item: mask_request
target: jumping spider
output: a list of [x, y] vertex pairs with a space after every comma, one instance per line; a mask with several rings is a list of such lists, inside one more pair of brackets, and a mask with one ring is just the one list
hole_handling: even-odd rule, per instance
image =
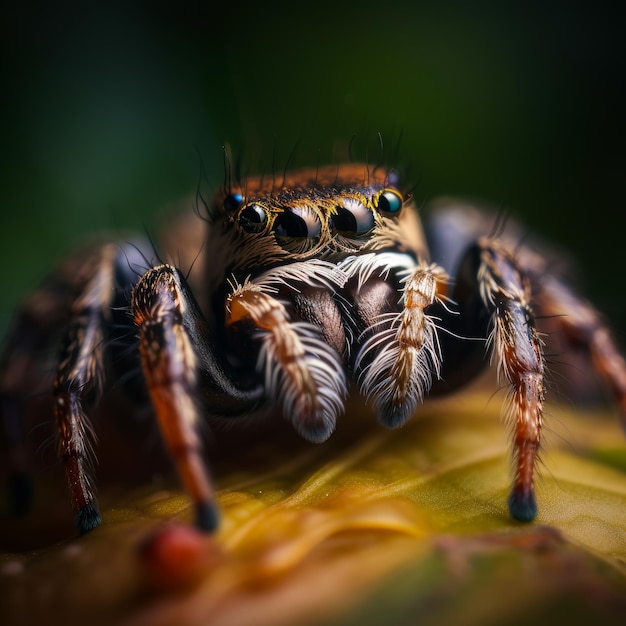
[[[99, 402], [107, 378], [123, 378], [126, 368], [139, 368], [165, 443], [195, 508], [197, 527], [212, 532], [218, 519], [212, 483], [203, 460], [198, 424], [211, 417], [231, 418], [279, 411], [304, 438], [317, 443], [328, 439], [344, 409], [349, 383], [353, 381], [385, 427], [401, 427], [428, 395], [452, 392], [475, 376], [491, 358], [510, 389], [515, 475], [507, 506], [513, 519], [531, 522], [537, 512], [532, 476], [540, 443], [546, 374], [543, 339], [536, 329], [535, 315], [553, 316], [568, 343], [584, 350], [611, 388], [622, 415], [626, 414], [626, 364], [597, 312], [551, 271], [545, 257], [503, 235], [463, 231], [450, 242], [450, 230], [435, 219], [429, 229], [428, 243], [413, 202], [403, 195], [396, 172], [352, 164], [295, 171], [282, 177], [228, 182], [206, 209], [204, 230], [198, 219], [188, 229], [196, 239], [191, 255], [203, 249], [203, 257], [188, 276], [172, 264], [158, 263], [145, 270], [145, 260], [155, 258], [151, 246], [142, 240], [95, 246], [62, 266], [20, 310], [0, 361], [0, 418], [13, 477], [20, 477], [20, 406], [35, 381], [29, 375], [40, 346], [62, 328], [64, 337], [54, 376], [53, 393], [59, 453], [65, 467], [79, 533], [86, 533], [102, 522], [89, 475], [89, 413]], [[430, 261], [429, 247], [442, 252], [446, 267]], [[170, 250], [180, 253], [180, 244], [171, 232]], [[461, 210], [447, 215], [464, 224]]]

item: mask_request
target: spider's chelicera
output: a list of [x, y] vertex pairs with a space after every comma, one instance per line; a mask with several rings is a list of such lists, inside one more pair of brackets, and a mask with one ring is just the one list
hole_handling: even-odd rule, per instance
[[[427, 238], [412, 200], [403, 195], [396, 172], [355, 164], [291, 172], [279, 180], [255, 179], [220, 190], [205, 216], [190, 227], [196, 234], [191, 256], [203, 254], [189, 277], [174, 265], [158, 263], [137, 275], [135, 259], [152, 257], [150, 246], [142, 242], [92, 247], [60, 268], [20, 310], [0, 361], [0, 414], [14, 476], [20, 476], [20, 402], [27, 393], [38, 346], [63, 328], [64, 338], [52, 385], [59, 446], [81, 534], [95, 528], [101, 520], [90, 477], [89, 413], [99, 402], [107, 377], [124, 377], [123, 364], [138, 362], [163, 438], [195, 507], [197, 526], [211, 532], [218, 523], [212, 482], [204, 462], [199, 426], [203, 420], [280, 412], [304, 438], [317, 443], [328, 439], [342, 414], [351, 380], [387, 427], [399, 427], [414, 414], [426, 396], [454, 391], [475, 376], [486, 362], [494, 362], [509, 388], [515, 473], [507, 507], [515, 520], [530, 521], [537, 515], [533, 477], [539, 447], [546, 382], [545, 342], [536, 329], [535, 315], [553, 316], [567, 342], [586, 351], [613, 391], [623, 416], [626, 412], [626, 366], [599, 314], [553, 273], [544, 257], [506, 236], [449, 228], [468, 222], [463, 210], [448, 209], [446, 218], [426, 222]], [[182, 254], [174, 229], [170, 237], [173, 254]], [[13, 491], [17, 509], [25, 497], [18, 487]]]

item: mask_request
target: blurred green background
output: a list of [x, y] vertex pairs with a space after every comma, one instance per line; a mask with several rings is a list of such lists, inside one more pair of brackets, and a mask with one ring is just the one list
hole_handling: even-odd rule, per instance
[[159, 209], [196, 188], [201, 159], [210, 179], [218, 185], [223, 177], [222, 145], [227, 141], [251, 171], [275, 159], [280, 169], [297, 143], [296, 163], [310, 164], [338, 157], [337, 144], [346, 144], [356, 132], [356, 145], [377, 158], [377, 132], [382, 133], [389, 152], [401, 136], [400, 158], [409, 165], [419, 202], [442, 193], [480, 197], [517, 212], [530, 225], [573, 250], [580, 261], [589, 293], [616, 322], [623, 340], [625, 323], [623, 206], [625, 45], [618, 3], [440, 1], [339, 3], [326, 0], [287, 4], [152, 1], [26, 4], [4, 10], [2, 33], [2, 138], [0, 258], [4, 276], [0, 297], [0, 327], [3, 331], [16, 300], [35, 284], [67, 248], [87, 233], [113, 227], [152, 228]]

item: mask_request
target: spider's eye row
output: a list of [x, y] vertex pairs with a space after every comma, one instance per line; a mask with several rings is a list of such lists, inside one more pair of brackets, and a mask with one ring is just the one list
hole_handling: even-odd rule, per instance
[[239, 226], [245, 231], [249, 233], [258, 233], [264, 230], [267, 220], [267, 214], [264, 208], [257, 204], [251, 204], [243, 208], [243, 209], [239, 215]]
[[335, 207], [335, 212], [330, 219], [331, 228], [343, 236], [349, 238], [366, 234], [375, 226], [375, 220], [373, 212], [361, 202], [355, 199], [349, 198], [343, 201], [343, 203]]
[[403, 198], [396, 190], [386, 188], [379, 197], [378, 200], [377, 208], [383, 215], [394, 216], [398, 214], [402, 208], [403, 204]]
[[224, 209], [227, 213], [232, 214], [240, 208], [243, 201], [243, 196], [239, 193], [229, 193], [224, 200], [223, 205]]
[[[240, 229], [248, 233], [261, 233], [267, 229], [271, 213], [275, 215], [271, 222], [271, 229], [282, 246], [290, 239], [312, 239], [320, 237], [322, 232], [322, 221], [317, 211], [306, 205], [287, 207], [279, 211], [269, 210], [261, 204], [254, 202], [243, 204], [242, 194], [233, 193], [227, 195], [224, 201], [224, 209], [231, 214], [238, 212], [237, 217]], [[377, 213], [390, 217], [397, 216], [403, 207], [403, 196], [393, 188], [385, 188], [373, 200], [373, 207], [356, 197], [351, 196], [340, 198], [329, 218], [329, 226], [331, 230], [346, 238], [362, 237], [373, 230], [376, 224]]]
[[306, 207], [300, 208], [296, 207], [291, 209], [287, 209], [277, 215], [273, 225], [273, 229], [277, 238], [314, 238], [319, 236], [321, 232], [321, 222], [319, 216], [313, 211]]

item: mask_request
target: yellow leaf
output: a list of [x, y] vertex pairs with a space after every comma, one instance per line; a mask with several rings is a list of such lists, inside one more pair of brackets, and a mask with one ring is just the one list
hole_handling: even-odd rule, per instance
[[[527, 526], [510, 520], [505, 506], [510, 478], [509, 447], [497, 397], [471, 391], [426, 405], [407, 427], [391, 432], [377, 426], [371, 413], [356, 403], [327, 444], [315, 445], [299, 440], [286, 425], [277, 435], [244, 437], [216, 434], [212, 458], [222, 516], [220, 531], [212, 537], [187, 544], [180, 525], [192, 521], [188, 500], [172, 479], [140, 487], [108, 486], [101, 492], [104, 526], [80, 539], [72, 537], [69, 515], [58, 512], [67, 499], [55, 482], [49, 496], [28, 519], [3, 523], [0, 577], [3, 624], [79, 623], [144, 625], [181, 624], [285, 625], [290, 624], [424, 624], [545, 623], [567, 617], [569, 624], [600, 615], [604, 624], [621, 623], [626, 595], [626, 444], [615, 417], [609, 414], [579, 414], [554, 406], [537, 489], [538, 523]], [[145, 560], [141, 547], [162, 539], [175, 542], [173, 567], [181, 567], [181, 576], [152, 576], [147, 568], [161, 568], [171, 561]], [[48, 536], [66, 535], [42, 550]]]

